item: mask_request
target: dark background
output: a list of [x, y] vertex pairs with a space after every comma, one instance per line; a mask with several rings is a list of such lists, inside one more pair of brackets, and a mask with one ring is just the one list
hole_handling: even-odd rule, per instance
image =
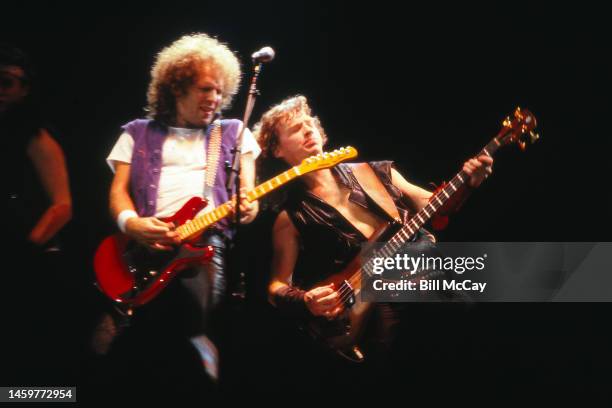
[[[112, 174], [104, 161], [119, 134], [119, 126], [143, 114], [150, 67], [157, 51], [184, 34], [201, 31], [218, 37], [239, 54], [244, 70], [243, 85], [226, 117], [242, 117], [250, 71], [249, 54], [267, 44], [278, 52], [275, 60], [265, 66], [259, 80], [260, 93], [250, 126], [270, 106], [291, 95], [305, 94], [328, 132], [330, 149], [349, 144], [359, 148], [361, 160], [392, 159], [408, 180], [423, 186], [452, 178], [464, 160], [479, 151], [499, 130], [502, 119], [520, 105], [537, 116], [541, 140], [522, 154], [514, 145], [498, 152], [493, 174], [438, 237], [450, 241], [609, 241], [609, 197], [606, 183], [609, 172], [609, 79], [611, 72], [609, 34], [601, 10], [550, 7], [538, 9], [509, 3], [505, 8], [414, 6], [373, 3], [272, 2], [264, 5], [210, 4], [199, 2], [186, 6], [170, 5], [124, 6], [110, 10], [39, 8], [34, 16], [28, 7], [3, 10], [0, 40], [19, 45], [31, 53], [38, 66], [47, 111], [68, 159], [75, 217], [65, 234], [74, 265], [68, 272], [74, 291], [74, 319], [82, 344], [107, 304], [92, 286], [91, 260], [97, 243], [116, 228], [107, 211], [108, 189]], [[460, 333], [453, 350], [468, 357], [469, 365], [446, 368], [444, 354], [433, 352], [438, 377], [468, 376], [477, 371], [508, 395], [537, 391], [544, 397], [572, 386], [589, 396], [597, 395], [610, 376], [602, 373], [608, 362], [607, 304], [490, 304], [460, 312], [467, 329], [426, 337], [438, 311], [423, 309], [414, 326], [424, 344], [442, 345]], [[245, 232], [241, 258], [248, 258], [248, 296], [239, 313], [232, 316], [235, 352], [227, 366], [234, 370], [225, 391], [243, 390], [254, 395], [276, 387], [292, 390], [296, 383], [307, 383], [314, 373], [285, 375], [273, 363], [300, 351], [288, 342], [265, 301], [270, 227], [274, 215], [265, 211]], [[97, 386], [91, 373], [99, 362], [85, 351], [72, 358], [79, 364], [79, 383]]]

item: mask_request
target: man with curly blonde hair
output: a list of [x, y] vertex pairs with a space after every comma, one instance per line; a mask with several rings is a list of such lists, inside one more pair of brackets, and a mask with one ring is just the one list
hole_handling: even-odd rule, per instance
[[[185, 35], [159, 52], [152, 68], [148, 94], [148, 119], [137, 119], [124, 125], [120, 136], [107, 159], [115, 174], [110, 191], [110, 211], [124, 233], [154, 251], [170, 250], [179, 240], [173, 224], [160, 220], [175, 214], [192, 196], [208, 199], [208, 206], [201, 212], [207, 212], [230, 199], [225, 187], [227, 175], [223, 163], [232, 160], [233, 148], [243, 124], [237, 119], [221, 119], [221, 111], [228, 107], [240, 84], [241, 73], [238, 59], [226, 45], [205, 34]], [[232, 235], [227, 222], [221, 221], [207, 231], [201, 241], [215, 248], [215, 254], [211, 262], [181, 275], [159, 298], [167, 297], [166, 292], [182, 291], [198, 305], [197, 318], [187, 328], [192, 343], [200, 353], [205, 366], [213, 379], [217, 375], [215, 347], [207, 336], [207, 318], [211, 311], [219, 305], [225, 292], [224, 259], [226, 243]], [[261, 151], [249, 130], [244, 130], [241, 161], [241, 194], [254, 187], [255, 173], [254, 161]], [[241, 223], [250, 223], [258, 212], [258, 203], [248, 204], [243, 196], [241, 203]]]
[[[331, 169], [324, 169], [304, 175], [293, 188], [274, 224], [272, 271], [268, 289], [270, 301], [284, 314], [300, 318], [318, 316], [333, 319], [341, 314], [344, 308], [338, 289], [331, 284], [322, 286], [318, 283], [344, 268], [359, 252], [362, 244], [386, 223], [394, 220], [373, 197], [387, 195], [391, 206], [395, 205], [397, 216], [404, 224], [417, 212], [427, 205], [432, 193], [407, 181], [392, 165], [392, 161], [368, 162], [370, 178], [380, 182], [361, 185], [357, 165], [342, 163]], [[306, 158], [323, 152], [323, 147], [328, 139], [318, 119], [313, 115], [305, 97], [297, 96], [285, 100], [267, 111], [255, 128], [254, 133], [263, 150], [261, 167], [281, 163], [286, 167], [298, 165]], [[470, 177], [467, 189], [479, 186], [492, 170], [492, 157], [482, 155], [464, 162], [463, 169]], [[374, 336], [371, 347], [378, 350], [389, 346], [388, 331], [396, 320], [384, 304], [377, 304], [375, 310], [380, 319], [378, 326], [383, 331]], [[431, 246], [433, 235], [423, 229], [416, 234], [416, 241]], [[447, 212], [459, 206], [467, 194], [448, 205]], [[373, 194], [372, 187], [377, 185], [386, 192]]]

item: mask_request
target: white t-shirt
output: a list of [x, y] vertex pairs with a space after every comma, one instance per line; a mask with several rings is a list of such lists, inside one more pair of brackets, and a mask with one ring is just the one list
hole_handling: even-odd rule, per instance
[[[174, 215], [192, 196], [204, 198], [204, 191], [206, 172], [205, 135], [203, 129], [193, 129], [169, 127], [167, 136], [164, 141], [162, 149], [162, 165], [158, 189], [157, 203], [155, 217], [164, 218]], [[131, 163], [134, 140], [129, 133], [123, 132], [107, 158], [107, 162], [113, 171], [115, 171], [115, 162]], [[255, 140], [249, 129], [245, 129], [243, 136], [242, 154], [253, 152], [255, 159], [261, 153], [261, 149]], [[208, 206], [200, 212], [211, 211], [217, 204], [211, 195], [208, 199]]]

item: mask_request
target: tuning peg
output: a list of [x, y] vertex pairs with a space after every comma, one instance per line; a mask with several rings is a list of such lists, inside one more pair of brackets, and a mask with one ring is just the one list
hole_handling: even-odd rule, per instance
[[523, 116], [520, 106], [518, 106], [515, 111], [514, 114], [515, 117], [519, 119], [523, 117]]
[[535, 143], [540, 137], [540, 135], [539, 134], [532, 131], [529, 132], [530, 138], [531, 143]]
[[522, 150], [520, 151], [525, 151], [526, 149], [526, 142], [525, 142], [521, 140], [517, 142], [519, 147]]

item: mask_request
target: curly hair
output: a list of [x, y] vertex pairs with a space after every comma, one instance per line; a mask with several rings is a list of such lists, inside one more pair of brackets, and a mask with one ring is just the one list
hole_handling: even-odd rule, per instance
[[195, 81], [203, 66], [210, 67], [219, 73], [223, 81], [221, 109], [228, 107], [238, 90], [241, 78], [240, 64], [234, 53], [224, 44], [204, 33], [196, 33], [182, 37], [158, 53], [154, 64], [151, 70], [151, 80], [147, 92], [148, 105], [146, 109], [149, 117], [170, 124], [176, 116], [176, 94], [184, 94]]
[[[274, 158], [274, 151], [278, 145], [278, 125], [282, 122], [289, 120], [298, 115], [304, 113], [311, 116], [312, 112], [306, 97], [299, 95], [285, 99], [285, 100], [269, 109], [266, 113], [264, 113], [261, 120], [254, 127], [253, 133], [255, 137], [262, 149], [262, 159], [270, 159]], [[318, 117], [314, 116], [315, 124], [322, 138], [323, 144], [327, 143], [327, 137]]]
[[[301, 95], [296, 95], [285, 100], [269, 109], [262, 117], [260, 121], [254, 126], [253, 131], [254, 136], [263, 150], [257, 161], [257, 176], [260, 181], [273, 177], [290, 167], [285, 161], [275, 157], [274, 152], [279, 143], [278, 138], [278, 130], [281, 123], [285, 122], [302, 113], [312, 116], [312, 112], [306, 98]], [[293, 184], [293, 187], [289, 186], [285, 188], [274, 191], [261, 200], [262, 209], [268, 208], [278, 212], [293, 190], [298, 184]], [[321, 125], [320, 121], [317, 117], [313, 117], [316, 126], [322, 137], [323, 144], [327, 143], [327, 137]]]

